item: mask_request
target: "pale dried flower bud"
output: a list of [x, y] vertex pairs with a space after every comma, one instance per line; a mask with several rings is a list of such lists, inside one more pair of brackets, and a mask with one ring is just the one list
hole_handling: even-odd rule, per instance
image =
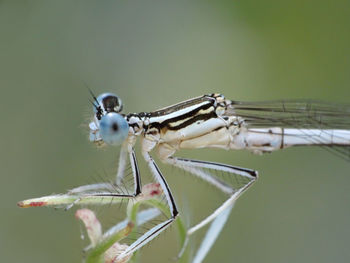
[[150, 199], [160, 195], [163, 193], [162, 189], [159, 183], [149, 183], [151, 184], [147, 184], [142, 187], [142, 193], [138, 196], [136, 200], [138, 201], [142, 201]]
[[78, 209], [75, 214], [76, 218], [82, 220], [86, 228], [87, 232], [88, 235], [91, 242], [92, 246], [94, 246], [98, 243], [102, 236], [102, 229], [101, 225], [99, 221], [96, 217], [94, 212], [88, 209]]

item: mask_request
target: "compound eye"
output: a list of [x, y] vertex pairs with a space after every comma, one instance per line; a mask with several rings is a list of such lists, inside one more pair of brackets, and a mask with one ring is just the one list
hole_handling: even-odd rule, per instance
[[115, 94], [111, 93], [103, 93], [97, 97], [98, 106], [100, 106], [103, 113], [115, 112], [117, 113], [121, 112], [123, 107], [121, 99]]
[[101, 119], [99, 123], [99, 132], [102, 139], [105, 143], [112, 145], [121, 145], [125, 140], [128, 136], [129, 128], [128, 122], [119, 114], [114, 112], [111, 112], [101, 117]]

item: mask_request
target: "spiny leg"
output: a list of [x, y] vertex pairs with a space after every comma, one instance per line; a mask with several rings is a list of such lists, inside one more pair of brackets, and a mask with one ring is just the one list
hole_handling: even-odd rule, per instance
[[133, 149], [129, 152], [130, 164], [131, 164], [134, 181], [134, 193], [130, 194], [122, 194], [107, 192], [96, 193], [85, 195], [90, 197], [92, 196], [101, 197], [105, 196], [112, 197], [127, 197], [132, 198], [138, 196], [141, 192], [141, 180], [137, 162], [136, 156]]
[[[121, 193], [114, 193], [118, 186], [105, 183], [100, 183], [98, 184], [86, 185], [72, 190], [69, 192], [75, 195], [78, 194], [80, 197], [75, 202], [65, 208], [67, 209], [71, 208], [74, 204], [79, 202], [84, 199], [95, 200], [93, 199], [99, 200], [104, 197], [117, 198], [133, 198], [137, 196], [141, 193], [141, 180], [138, 166], [136, 156], [132, 147], [129, 151], [129, 156], [134, 182], [134, 191], [132, 194], [126, 193], [127, 194]], [[101, 189], [101, 186], [105, 187], [105, 191], [97, 191]], [[86, 193], [86, 191], [96, 191], [94, 192], [90, 192]]]
[[[179, 158], [174, 157], [170, 157], [170, 158], [163, 160], [167, 163], [173, 165], [190, 173], [200, 178], [209, 183], [230, 196], [225, 202], [221, 205], [210, 215], [194, 226], [187, 230], [187, 236], [183, 246], [178, 256], [181, 257], [185, 250], [189, 240], [189, 237], [198, 230], [208, 224], [219, 216], [223, 213], [227, 213], [227, 211], [230, 211], [235, 202], [242, 193], [250, 186], [255, 182], [258, 177], [257, 172], [253, 170], [229, 165], [211, 162]], [[231, 186], [223, 181], [204, 171], [201, 169], [206, 169], [226, 172], [230, 174], [240, 175], [249, 179], [242, 187], [236, 189]], [[227, 215], [224, 220], [227, 221]], [[222, 230], [220, 228], [218, 231]]]
[[134, 242], [123, 252], [116, 258], [117, 261], [122, 259], [134, 252], [149, 242], [157, 236], [171, 224], [175, 219], [178, 214], [177, 207], [170, 189], [165, 179], [160, 170], [148, 152], [143, 152], [143, 155], [148, 165], [151, 172], [155, 179], [160, 185], [166, 197], [168, 205], [170, 209], [170, 213], [171, 217], [163, 222], [156, 225], [149, 230], [141, 236]]

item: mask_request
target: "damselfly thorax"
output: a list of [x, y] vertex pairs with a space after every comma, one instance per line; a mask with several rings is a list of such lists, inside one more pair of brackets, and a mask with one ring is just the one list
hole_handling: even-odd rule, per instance
[[149, 113], [135, 114], [130, 114], [125, 117], [131, 128], [131, 134], [139, 134], [138, 131], [142, 130], [143, 141], [142, 144], [144, 151], [150, 151], [156, 146], [160, 157], [163, 159], [167, 158], [174, 154], [176, 150], [187, 148], [197, 148], [212, 147], [229, 148], [230, 137], [238, 132], [242, 121], [236, 116], [227, 117], [222, 115], [227, 107], [225, 98], [217, 93], [212, 95], [204, 96], [192, 99], [172, 106]]

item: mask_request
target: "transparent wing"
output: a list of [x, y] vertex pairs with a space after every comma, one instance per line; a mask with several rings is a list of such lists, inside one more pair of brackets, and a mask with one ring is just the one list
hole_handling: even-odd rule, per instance
[[317, 101], [307, 100], [289, 100], [285, 101], [274, 101], [248, 102], [232, 101], [231, 107], [228, 108], [225, 114], [230, 115], [234, 114], [243, 117], [248, 124], [253, 127], [270, 127], [271, 125], [275, 125], [279, 127], [300, 128], [339, 129], [350, 129], [350, 105], [342, 104], [335, 104]]
[[[350, 130], [350, 105], [344, 104], [336, 104], [310, 100], [288, 100], [284, 101], [272, 101], [250, 102], [233, 101], [223, 115], [230, 116], [234, 115], [242, 117], [249, 128], [257, 128], [278, 127], [304, 129], [315, 129], [324, 130], [335, 129]], [[320, 145], [335, 154], [347, 160], [350, 160], [350, 146], [329, 145], [329, 144], [323, 146], [321, 142]], [[311, 139], [315, 141], [315, 136]]]

